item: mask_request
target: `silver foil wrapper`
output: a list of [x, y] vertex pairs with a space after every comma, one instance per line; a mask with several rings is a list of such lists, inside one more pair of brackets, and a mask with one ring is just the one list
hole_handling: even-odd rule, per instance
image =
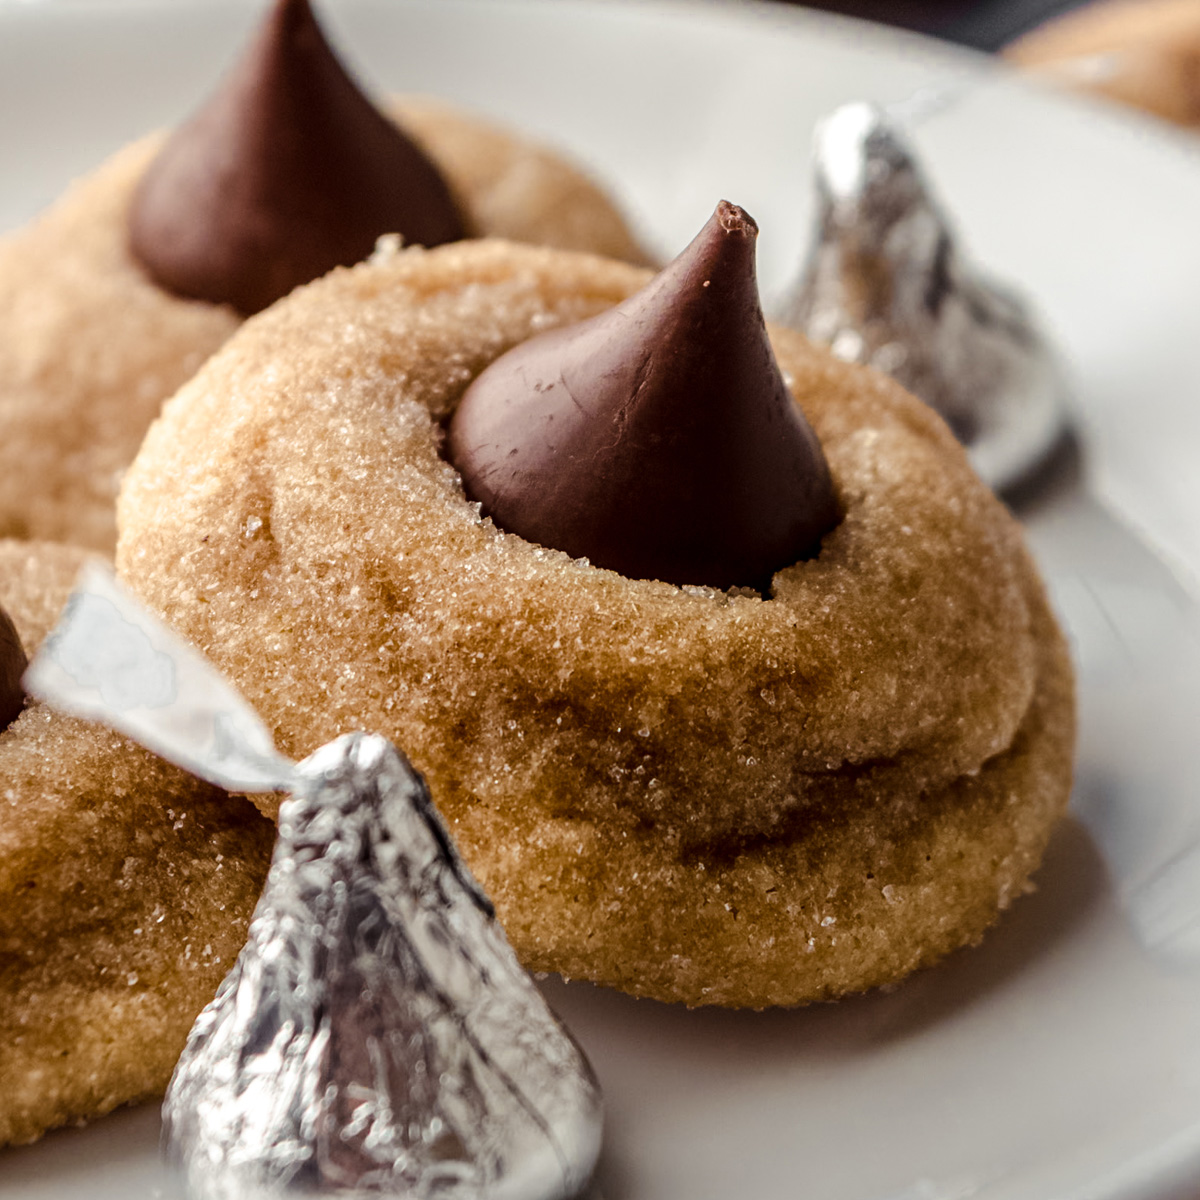
[[239, 961], [193, 1029], [164, 1104], [167, 1144], [185, 1173], [191, 1195], [213, 1200], [275, 1196], [282, 1192], [417, 1197], [555, 1197], [575, 1195], [589, 1176], [599, 1148], [600, 1100], [591, 1072], [513, 956], [486, 900], [456, 854], [419, 776], [384, 738], [358, 733], [329, 744], [300, 765], [294, 795], [281, 806], [279, 838], [268, 882]]
[[459, 856], [420, 776], [388, 741], [367, 733], [341, 737], [297, 765], [277, 754], [261, 721], [228, 684], [97, 567], [88, 569], [52, 637], [25, 676], [30, 693], [58, 707], [108, 723], [211, 782], [244, 790], [287, 790], [271, 872], [240, 958], [194, 1026], [164, 1102], [164, 1148], [194, 1200], [254, 1200], [291, 1195], [466, 1200], [565, 1200], [585, 1188], [599, 1153], [602, 1119], [600, 1091], [588, 1062], [518, 963], [486, 898]]
[[287, 791], [295, 769], [292, 762], [277, 752], [270, 733], [250, 706], [201, 656], [149, 614], [141, 604], [118, 585], [107, 568], [96, 562], [85, 567], [56, 627], [26, 671], [23, 681], [26, 692], [64, 712], [108, 725], [184, 769], [232, 792]]
[[819, 124], [813, 141], [818, 233], [799, 282], [780, 310], [778, 319], [826, 345], [842, 360], [869, 365], [888, 373], [940, 413], [964, 444], [979, 475], [997, 491], [1014, 484], [1038, 465], [1062, 436], [1066, 423], [1066, 389], [1063, 376], [1029, 309], [1016, 296], [973, 268], [961, 255], [951, 229], [902, 134], [882, 110], [865, 102], [842, 106]]

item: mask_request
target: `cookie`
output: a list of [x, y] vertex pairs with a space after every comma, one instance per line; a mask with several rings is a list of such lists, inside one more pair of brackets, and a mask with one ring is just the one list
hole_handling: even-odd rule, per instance
[[488, 241], [380, 254], [372, 263], [325, 277], [250, 322], [165, 407], [125, 480], [117, 566], [131, 585], [242, 688], [293, 757], [355, 728], [382, 732], [404, 748], [420, 770], [526, 966], [594, 980], [663, 1000], [756, 1007], [818, 1000], [892, 981], [977, 938], [1024, 886], [1069, 795], [1073, 733], [1072, 681], [1066, 652], [1016, 523], [974, 475], [953, 435], [931, 411], [881, 374], [838, 362], [789, 330], [770, 331], [782, 377], [824, 448], [841, 518], [812, 557], [776, 569], [766, 593], [631, 578], [497, 528], [443, 456], [443, 426], [483, 369], [530, 336], [602, 313], [649, 283], [646, 271], [593, 256]]
[[1099, 0], [1048, 22], [1010, 44], [1003, 53], [1014, 64], [1042, 71], [1067, 84], [1108, 97], [1185, 126], [1200, 125], [1200, 8], [1191, 0]]
[[[420, 235], [499, 235], [641, 260], [641, 253], [615, 207], [593, 183], [558, 156], [477, 119], [423, 100], [392, 101], [386, 110], [411, 137], [382, 119], [333, 58], [303, 0], [280, 0], [257, 41], [211, 102], [169, 141], [159, 134], [130, 146], [70, 189], [43, 217], [0, 243], [0, 536], [60, 540], [110, 552], [115, 542], [114, 503], [121, 476], [160, 406], [239, 325], [247, 303], [269, 300], [337, 263], [357, 261], [434, 190], [453, 211], [435, 227], [419, 227]], [[433, 174], [416, 196], [399, 187], [397, 206], [351, 211], [350, 198], [386, 192], [378, 179], [384, 157], [407, 180], [414, 162]]]
[[[30, 1142], [57, 1125], [83, 1122], [124, 1103], [161, 1095], [192, 1023], [240, 951], [269, 860], [275, 830], [248, 804], [197, 782], [114, 734], [32, 704], [0, 736], [5, 818], [0, 828], [0, 1080], [0, 1144]], [[0, 542], [0, 601], [13, 619], [29, 654], [48, 633], [65, 601], [84, 554], [77, 548], [40, 543]]]

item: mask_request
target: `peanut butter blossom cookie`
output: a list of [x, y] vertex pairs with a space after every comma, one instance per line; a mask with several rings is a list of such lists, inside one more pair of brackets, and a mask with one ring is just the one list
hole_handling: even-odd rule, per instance
[[385, 732], [425, 771], [454, 835], [525, 963], [669, 1001], [740, 1006], [806, 1003], [893, 981], [978, 937], [1025, 887], [1069, 792], [1073, 734], [1072, 677], [1065, 649], [1015, 522], [973, 474], [956, 439], [931, 411], [881, 374], [839, 362], [790, 331], [764, 328], [753, 279], [754, 222], [725, 204], [662, 275], [583, 254], [490, 241], [403, 250], [324, 278], [252, 320], [166, 406], [125, 481], [117, 566], [134, 587], [240, 685], [293, 757], [356, 728]]
[[1003, 52], [1010, 61], [1060, 83], [1105, 96], [1190, 128], [1200, 126], [1200, 7], [1192, 0], [1096, 0], [1057, 16], [1011, 43]]
[[250, 314], [329, 269], [365, 258], [383, 233], [426, 246], [477, 235], [500, 236], [642, 261], [641, 253], [613, 205], [592, 183], [558, 157], [467, 116], [421, 101], [393, 101], [382, 115], [345, 72], [324, 39], [305, 0], [278, 0], [256, 39], [207, 104], [169, 138], [154, 136], [130, 146], [74, 186], [41, 218], [0, 245], [0, 535], [66, 540], [109, 551], [115, 542], [114, 503], [121, 476], [160, 406]]
[[0, 826], [0, 1081], [0, 1145], [29, 1142], [56, 1125], [81, 1122], [128, 1102], [161, 1094], [195, 1017], [238, 955], [269, 862], [274, 830], [250, 805], [199, 782], [114, 734], [21, 700], [18, 683], [26, 652], [34, 652], [60, 613], [85, 554], [75, 547], [3, 540], [0, 544], [0, 600], [12, 620], [0, 621], [0, 689], [5, 715], [19, 714], [0, 733], [0, 768], [4, 781], [4, 819]]

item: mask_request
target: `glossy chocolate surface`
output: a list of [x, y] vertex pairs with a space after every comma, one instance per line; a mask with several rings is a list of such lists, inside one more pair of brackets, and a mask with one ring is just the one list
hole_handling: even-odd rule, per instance
[[181, 296], [231, 305], [245, 314], [257, 312], [297, 287], [340, 265], [350, 265], [370, 254], [380, 234], [398, 231], [406, 242], [430, 246], [465, 237], [465, 228], [445, 182], [430, 159], [365, 97], [333, 54], [306, 0], [278, 0], [252, 45], [205, 106], [175, 133], [144, 176], [129, 213], [132, 253], [159, 285]]
[[0, 729], [7, 728], [21, 712], [24, 706], [24, 692], [20, 681], [27, 665], [26, 655], [15, 627], [7, 612], [0, 608]]
[[723, 201], [692, 244], [640, 292], [593, 319], [530, 339], [497, 360], [468, 389], [449, 427], [446, 454], [463, 476], [465, 490], [501, 528], [629, 576], [692, 585], [766, 587], [774, 571], [817, 553], [821, 539], [840, 519], [828, 469], [817, 438], [784, 383], [768, 339], [758, 297], [754, 263], [757, 226], [740, 208]]

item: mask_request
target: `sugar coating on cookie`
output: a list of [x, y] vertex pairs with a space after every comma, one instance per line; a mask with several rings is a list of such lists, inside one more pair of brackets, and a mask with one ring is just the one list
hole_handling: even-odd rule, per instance
[[1071, 678], [1065, 650], [1014, 521], [972, 473], [954, 437], [934, 414], [882, 375], [841, 364], [788, 331], [772, 331], [783, 375], [822, 442], [845, 517], [814, 558], [777, 572], [770, 597], [625, 578], [503, 532], [481, 517], [440, 455], [441, 423], [482, 367], [532, 333], [601, 312], [646, 282], [645, 271], [590, 256], [486, 242], [396, 253], [313, 284], [251, 322], [165, 407], [128, 476], [121, 500], [118, 565], [128, 582], [235, 680], [294, 757], [353, 728], [384, 732], [414, 759], [527, 966], [598, 980], [661, 999], [752, 1006], [800, 1003], [884, 983], [975, 939], [1023, 887], [1068, 796], [1073, 728]]
[[[228, 307], [177, 298], [153, 283], [128, 252], [127, 213], [136, 185], [163, 142], [158, 135], [129, 146], [75, 185], [36, 222], [0, 242], [0, 536], [59, 540], [110, 552], [115, 542], [114, 505], [121, 477], [162, 404], [236, 328], [242, 319]], [[439, 164], [472, 231], [644, 261], [644, 256], [611, 201], [585, 176], [559, 156], [429, 100], [393, 101], [387, 109]]]
[[[273, 844], [273, 828], [248, 804], [200, 783], [112, 733], [33, 704], [0, 737], [5, 819], [0, 824], [0, 1092], [0, 1144], [30, 1142], [57, 1125], [82, 1122], [125, 1103], [161, 1094], [196, 1014], [207, 1003], [241, 948]], [[0, 599], [15, 621], [27, 652], [33, 653], [56, 620], [85, 555], [75, 547], [0, 541]]]

